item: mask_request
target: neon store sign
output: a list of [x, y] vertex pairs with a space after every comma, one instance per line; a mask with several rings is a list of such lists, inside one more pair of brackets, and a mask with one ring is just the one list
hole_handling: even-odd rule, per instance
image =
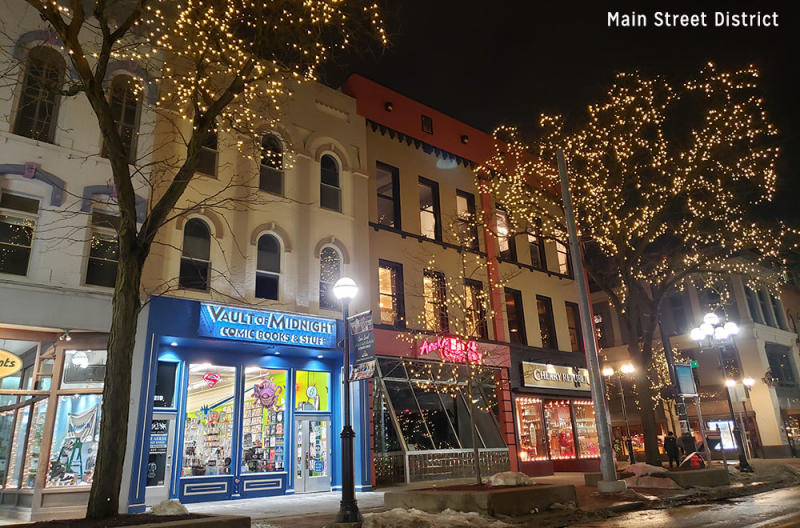
[[437, 337], [435, 341], [423, 340], [419, 348], [419, 356], [422, 357], [433, 353], [437, 353], [441, 359], [459, 363], [470, 363], [475, 364], [480, 363], [483, 355], [479, 352], [476, 341], [466, 341], [453, 337]]

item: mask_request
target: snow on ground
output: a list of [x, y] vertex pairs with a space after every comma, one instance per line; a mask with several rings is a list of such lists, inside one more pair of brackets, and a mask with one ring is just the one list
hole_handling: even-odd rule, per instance
[[380, 513], [364, 514], [362, 528], [497, 528], [509, 528], [513, 526], [503, 522], [482, 516], [474, 512], [457, 512], [449, 509], [437, 514], [428, 513], [414, 509], [395, 508], [389, 511]]
[[491, 476], [487, 480], [488, 486], [492, 487], [503, 486], [530, 486], [535, 484], [534, 480], [523, 473], [509, 471], [507, 472], [501, 472]]

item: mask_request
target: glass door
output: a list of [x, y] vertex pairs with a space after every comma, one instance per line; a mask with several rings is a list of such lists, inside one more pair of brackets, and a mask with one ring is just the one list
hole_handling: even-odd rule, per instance
[[174, 443], [176, 418], [175, 414], [158, 413], [154, 412], [151, 427], [149, 454], [146, 469], [146, 481], [145, 502], [149, 505], [157, 504], [168, 499], [172, 472], [172, 455], [174, 451]]
[[331, 487], [330, 458], [330, 419], [326, 417], [319, 417], [297, 416], [295, 422], [295, 493], [303, 493], [321, 491], [329, 491]]

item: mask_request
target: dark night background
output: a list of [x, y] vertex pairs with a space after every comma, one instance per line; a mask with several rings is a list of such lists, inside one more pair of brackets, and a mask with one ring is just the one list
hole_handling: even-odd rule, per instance
[[[489, 133], [498, 123], [515, 124], [527, 135], [533, 135], [540, 112], [572, 114], [603, 96], [615, 72], [638, 69], [649, 74], [663, 74], [676, 82], [689, 77], [709, 60], [731, 70], [753, 63], [761, 70], [761, 80], [769, 115], [780, 131], [781, 155], [776, 203], [767, 213], [800, 226], [800, 209], [794, 201], [800, 190], [800, 136], [800, 95], [795, 80], [800, 78], [799, 11], [791, 2], [750, 1], [640, 2], [609, 1], [591, 2], [552, 1], [386, 0], [383, 8], [391, 43], [385, 51], [376, 46], [347, 57], [340, 57], [322, 72], [322, 81], [337, 88], [350, 73], [358, 73]], [[687, 13], [722, 11], [778, 12], [779, 28], [607, 28], [607, 11], [647, 13], [652, 24], [654, 10]]]

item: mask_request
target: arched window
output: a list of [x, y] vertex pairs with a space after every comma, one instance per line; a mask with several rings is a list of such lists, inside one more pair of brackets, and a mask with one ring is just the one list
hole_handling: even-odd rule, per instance
[[210, 252], [210, 231], [206, 223], [199, 219], [193, 218], [186, 222], [184, 229], [183, 249], [180, 266], [179, 284], [181, 288], [204, 290], [209, 290]]
[[320, 205], [324, 208], [336, 211], [341, 212], [341, 198], [340, 175], [339, 164], [333, 156], [329, 155], [322, 155], [321, 161]]
[[283, 181], [284, 177], [283, 166], [283, 147], [279, 139], [271, 133], [262, 137], [261, 144], [260, 178], [259, 185], [260, 189], [266, 192], [282, 196], [284, 195], [284, 188]]
[[[112, 81], [109, 93], [111, 113], [129, 161], [133, 162], [136, 157], [136, 141], [137, 137], [141, 104], [141, 92], [134, 78], [128, 75], [116, 75]], [[104, 143], [103, 156], [108, 156], [107, 147]]]
[[326, 246], [320, 252], [320, 279], [319, 300], [320, 308], [334, 310], [339, 308], [339, 303], [333, 294], [333, 286], [337, 280], [341, 277], [341, 257], [338, 251], [334, 247]]
[[61, 90], [64, 78], [65, 64], [63, 59], [59, 53], [53, 49], [45, 46], [39, 46], [30, 50], [27, 59], [20, 98], [15, 121], [14, 133], [20, 135], [34, 139], [52, 143], [54, 136]]
[[279, 281], [281, 252], [280, 251], [280, 244], [277, 238], [273, 235], [269, 234], [265, 234], [258, 239], [257, 250], [257, 263], [255, 293], [256, 298], [277, 300], [279, 297]]

